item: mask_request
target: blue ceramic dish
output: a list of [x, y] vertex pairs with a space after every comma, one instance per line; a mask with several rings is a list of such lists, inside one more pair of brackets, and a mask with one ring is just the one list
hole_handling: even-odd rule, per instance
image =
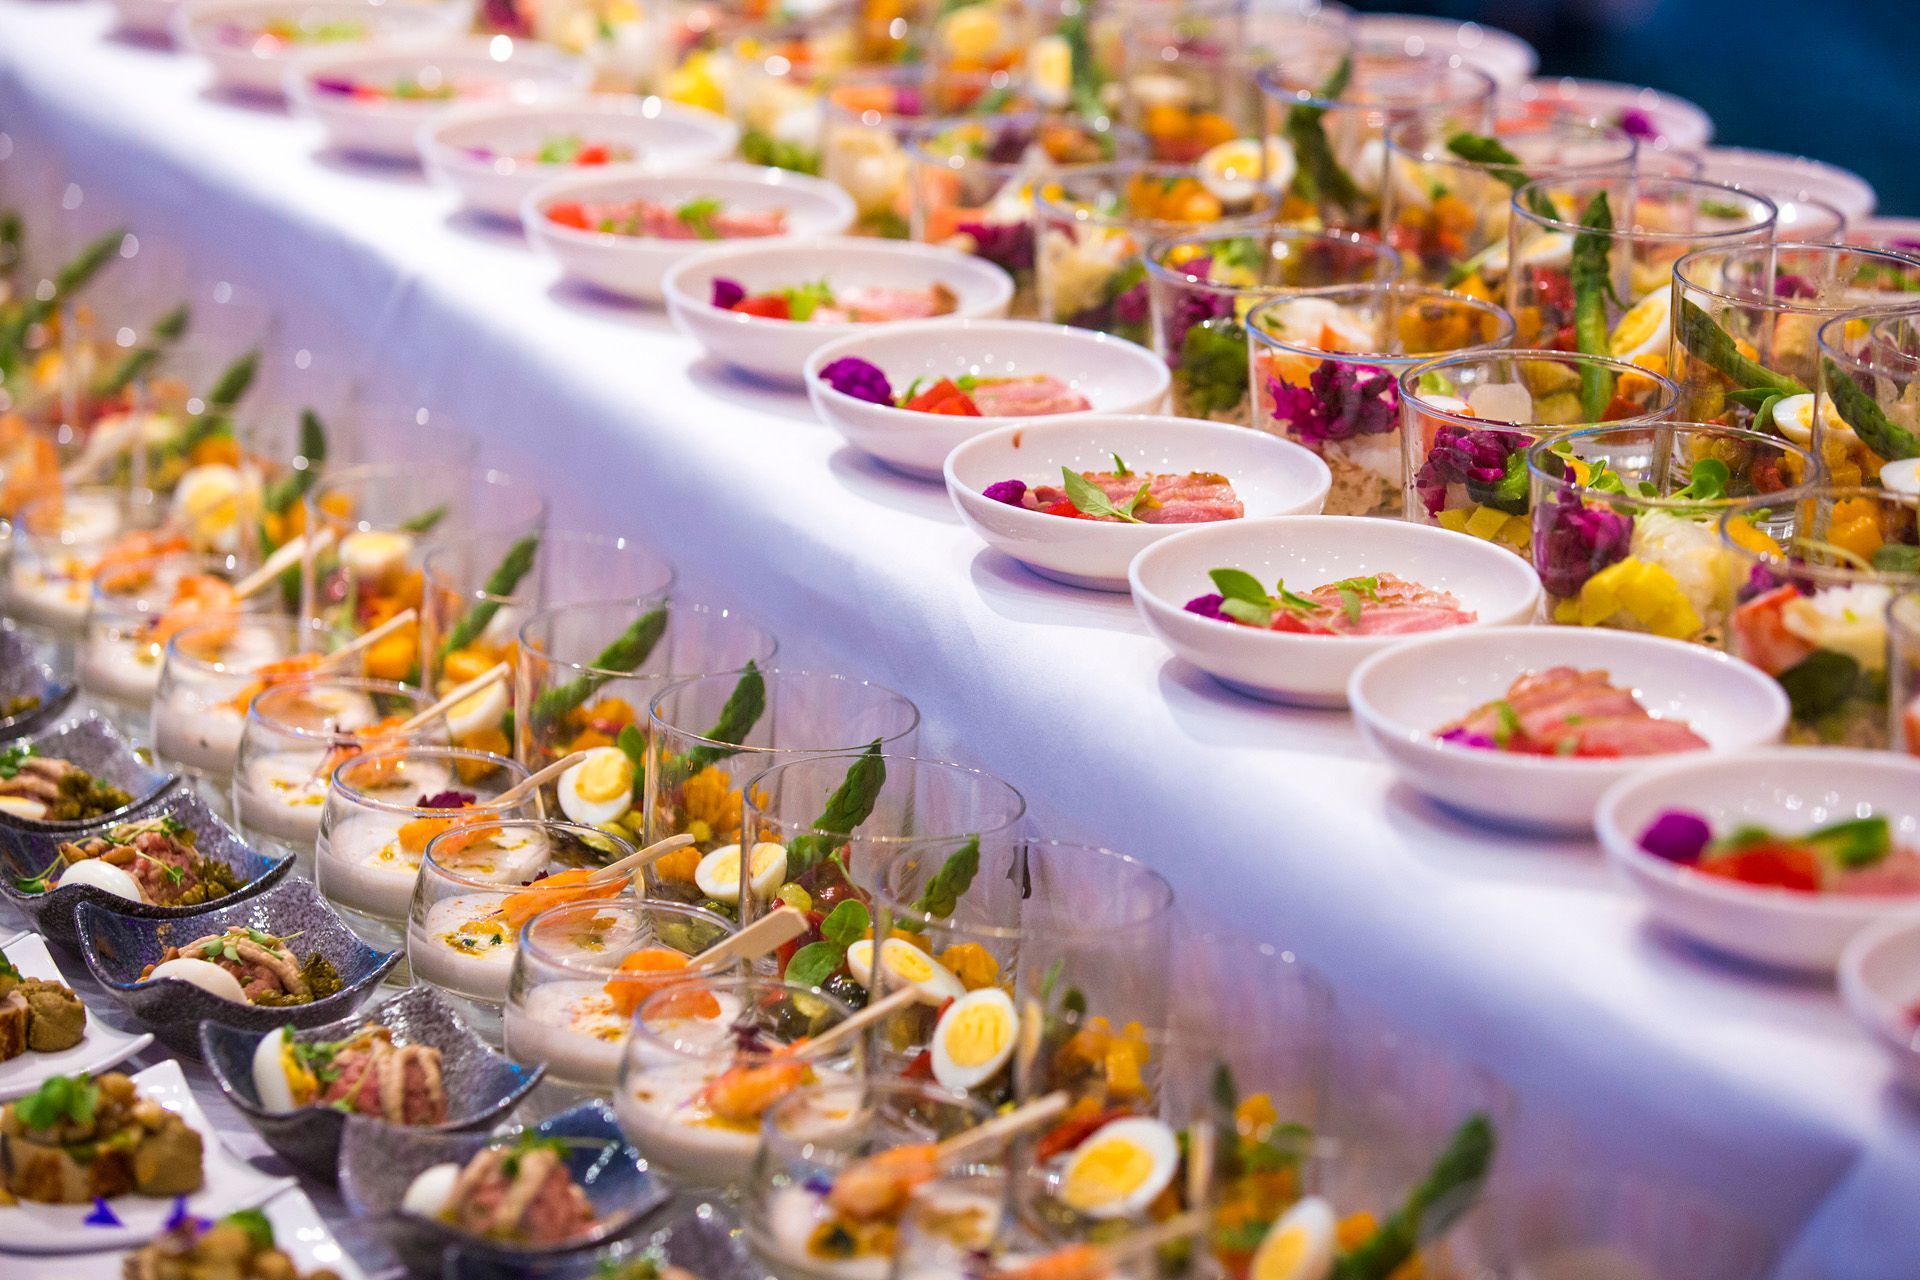
[[0, 812], [0, 824], [27, 831], [55, 833], [71, 840], [75, 833], [93, 830], [125, 820], [177, 782], [177, 775], [149, 766], [111, 724], [89, 710], [77, 718], [30, 736], [27, 740], [37, 755], [65, 760], [96, 778], [119, 788], [134, 798], [129, 804], [111, 812], [79, 821], [34, 821]]
[[19, 700], [32, 699], [32, 703], [11, 714], [0, 715], [0, 741], [21, 736], [49, 724], [62, 713], [75, 695], [75, 685], [58, 677], [42, 659], [39, 650], [28, 637], [9, 627], [0, 627], [0, 711]]
[[[306, 1043], [343, 1040], [372, 1025], [385, 1025], [396, 1044], [438, 1048], [449, 1119], [440, 1125], [394, 1127], [396, 1132], [455, 1133], [492, 1128], [535, 1087], [546, 1069], [516, 1064], [485, 1043], [434, 989], [420, 985], [341, 1020], [300, 1031], [295, 1038]], [[310, 1105], [291, 1111], [272, 1111], [262, 1107], [251, 1064], [262, 1034], [208, 1021], [198, 1028], [202, 1055], [217, 1086], [278, 1154], [306, 1173], [329, 1184], [336, 1181], [347, 1113], [328, 1105]]]
[[[261, 1034], [280, 1026], [313, 1027], [340, 1019], [363, 1002], [400, 958], [399, 953], [376, 951], [356, 936], [309, 880], [295, 876], [263, 892], [236, 903], [170, 919], [132, 917], [83, 901], [73, 909], [82, 957], [95, 979], [170, 1048], [193, 1058], [200, 1052], [199, 1024], [208, 1020]], [[305, 1005], [261, 1006], [232, 1002], [179, 979], [141, 980], [146, 967], [159, 963], [167, 949], [235, 926], [256, 928], [280, 937], [297, 936], [289, 947], [302, 962], [317, 950], [332, 963], [343, 985], [340, 992]]]
[[700, 1192], [678, 1192], [648, 1217], [645, 1226], [633, 1236], [591, 1251], [580, 1251], [537, 1260], [509, 1260], [477, 1256], [457, 1249], [447, 1251], [441, 1280], [598, 1280], [623, 1266], [647, 1260], [684, 1269], [701, 1280], [767, 1280], [767, 1267], [757, 1264], [745, 1241], [738, 1214], [723, 1201]]
[[35, 929], [49, 940], [76, 947], [75, 907], [88, 903], [108, 914], [154, 922], [185, 920], [258, 894], [278, 881], [292, 867], [291, 857], [270, 858], [246, 845], [189, 789], [172, 789], [128, 814], [129, 819], [172, 817], [193, 831], [200, 854], [230, 866], [241, 886], [232, 894], [213, 902], [181, 907], [165, 907], [135, 902], [87, 885], [57, 886], [48, 892], [28, 893], [19, 884], [40, 875], [57, 863], [60, 844], [115, 824], [93, 823], [71, 832], [31, 831], [12, 826], [0, 826], [0, 895], [32, 920]]
[[523, 1274], [539, 1262], [590, 1251], [628, 1234], [642, 1217], [663, 1203], [668, 1193], [621, 1133], [611, 1107], [597, 1099], [556, 1115], [531, 1129], [536, 1136], [568, 1139], [566, 1160], [571, 1173], [596, 1210], [595, 1226], [558, 1247], [527, 1247], [468, 1235], [438, 1221], [398, 1211], [414, 1177], [432, 1166], [449, 1163], [463, 1165], [486, 1146], [512, 1142], [520, 1131], [498, 1134], [437, 1134], [393, 1127], [359, 1117], [349, 1118], [340, 1153], [340, 1190], [351, 1212], [371, 1219], [405, 1264], [418, 1275], [438, 1275], [446, 1253], [498, 1263], [510, 1274]]

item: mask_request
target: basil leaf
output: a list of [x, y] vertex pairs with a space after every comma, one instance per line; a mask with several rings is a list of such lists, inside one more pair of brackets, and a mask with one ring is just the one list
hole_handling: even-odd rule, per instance
[[1219, 591], [1226, 599], [1246, 602], [1266, 607], [1269, 599], [1268, 594], [1261, 583], [1248, 572], [1231, 568], [1222, 568], [1210, 571], [1209, 576]]
[[822, 937], [843, 948], [864, 937], [871, 926], [870, 913], [864, 904], [856, 900], [849, 899], [838, 904], [825, 918], [820, 927]]
[[818, 987], [840, 969], [845, 961], [845, 949], [838, 944], [827, 941], [816, 941], [799, 948], [790, 959], [784, 975], [786, 981], [806, 986]]

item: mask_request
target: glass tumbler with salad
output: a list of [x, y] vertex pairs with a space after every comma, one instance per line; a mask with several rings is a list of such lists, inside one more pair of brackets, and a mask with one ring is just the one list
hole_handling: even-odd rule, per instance
[[1826, 321], [1818, 332], [1819, 366], [1816, 395], [1817, 410], [1811, 414], [1813, 448], [1832, 482], [1875, 484], [1898, 493], [1920, 496], [1920, 311], [1910, 309], [1898, 312], [1850, 313]]

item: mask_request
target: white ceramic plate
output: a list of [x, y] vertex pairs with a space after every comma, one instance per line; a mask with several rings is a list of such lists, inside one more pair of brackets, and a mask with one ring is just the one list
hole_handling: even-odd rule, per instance
[[[81, 1041], [71, 1049], [53, 1053], [26, 1052], [0, 1064], [0, 1102], [31, 1094], [43, 1080], [54, 1074], [94, 1073], [110, 1068], [145, 1048], [154, 1039], [150, 1033], [132, 1034], [110, 1027], [89, 1008], [85, 1033]], [[51, 980], [73, 985], [61, 972], [41, 937], [26, 935], [4, 945], [5, 955], [25, 977]]]
[[539, 251], [558, 262], [566, 276], [617, 295], [650, 302], [661, 301], [663, 276], [676, 264], [733, 242], [694, 239], [676, 240], [610, 234], [561, 225], [546, 217], [546, 209], [555, 203], [648, 200], [676, 207], [701, 199], [719, 199], [724, 205], [747, 211], [785, 210], [787, 230], [780, 239], [839, 234], [850, 227], [857, 211], [851, 199], [838, 186], [818, 178], [769, 167], [729, 164], [666, 174], [606, 173], [558, 178], [534, 188], [521, 204], [521, 220], [529, 241]]
[[650, 98], [608, 95], [573, 103], [479, 106], [458, 109], [422, 127], [418, 143], [424, 169], [435, 181], [458, 192], [466, 206], [504, 219], [517, 220], [525, 197], [540, 184], [559, 176], [606, 173], [616, 166], [594, 167], [557, 166], [517, 160], [513, 156], [534, 152], [555, 135], [575, 135], [588, 142], [615, 142], [633, 150], [636, 158], [617, 167], [648, 172], [668, 172], [721, 162], [734, 151], [740, 132], [738, 125], [713, 112]]
[[1183, 659], [1236, 690], [1267, 700], [1321, 707], [1345, 706], [1351, 672], [1367, 657], [1411, 638], [1407, 636], [1311, 636], [1255, 629], [1187, 612], [1184, 604], [1215, 589], [1207, 574], [1214, 568], [1241, 568], [1269, 586], [1282, 578], [1298, 592], [1347, 578], [1385, 572], [1450, 593], [1478, 616], [1473, 626], [1526, 624], [1534, 619], [1542, 595], [1538, 577], [1524, 561], [1491, 542], [1435, 527], [1361, 517], [1299, 516], [1195, 526], [1150, 546], [1133, 560], [1128, 576], [1135, 604], [1148, 629]]
[[1871, 1036], [1887, 1050], [1901, 1079], [1911, 1089], [1920, 1090], [1920, 1023], [1913, 1014], [1920, 1005], [1920, 916], [1902, 915], [1867, 928], [1855, 936], [1842, 955], [1839, 967], [1839, 988], [1845, 1005]]
[[1892, 915], [1920, 913], [1920, 896], [1878, 897], [1819, 895], [1749, 886], [1702, 874], [1642, 850], [1639, 836], [1665, 810], [1687, 810], [1703, 816], [1717, 835], [1749, 823], [1792, 834], [1871, 812], [1889, 817], [1897, 844], [1920, 847], [1920, 761], [1887, 752], [1822, 748], [1779, 748], [1672, 761], [1639, 772], [1612, 787], [1600, 801], [1594, 825], [1612, 865], [1643, 895], [1654, 918], [1676, 932], [1723, 953], [1764, 966], [1814, 972], [1832, 972], [1848, 944], [1865, 927]]
[[[416, 161], [418, 132], [423, 125], [457, 106], [475, 102], [542, 102], [573, 98], [584, 92], [592, 75], [586, 63], [549, 46], [501, 37], [456, 41], [429, 49], [397, 51], [361, 48], [336, 52], [318, 51], [295, 57], [287, 67], [284, 90], [294, 109], [319, 121], [332, 145], [345, 152], [397, 160]], [[399, 80], [438, 76], [493, 85], [492, 96], [484, 99], [387, 99], [368, 101], [322, 87], [339, 81], [371, 81], [384, 85]]]
[[1770, 676], [1722, 652], [1665, 638], [1598, 628], [1543, 626], [1458, 629], [1398, 645], [1361, 662], [1349, 684], [1349, 700], [1362, 733], [1412, 788], [1447, 806], [1499, 825], [1570, 832], [1588, 831], [1601, 796], [1609, 786], [1643, 766], [1680, 763], [1682, 755], [1611, 760], [1526, 756], [1441, 742], [1434, 731], [1485, 703], [1502, 698], [1518, 676], [1556, 666], [1606, 671], [1614, 685], [1631, 689], [1651, 715], [1684, 720], [1716, 751], [1741, 750], [1777, 741], [1788, 719], [1787, 698]]
[[1483, 71], [1503, 87], [1521, 84], [1538, 71], [1539, 57], [1533, 46], [1513, 33], [1474, 22], [1462, 22], [1447, 18], [1388, 13], [1358, 15], [1355, 20], [1359, 42], [1369, 47], [1382, 47], [1409, 54], [1447, 57]]
[[[1063, 467], [1075, 472], [1111, 470], [1116, 453], [1137, 473], [1213, 472], [1228, 478], [1250, 518], [1318, 512], [1331, 484], [1326, 465], [1308, 450], [1278, 437], [1227, 424], [1152, 415], [1081, 414], [1031, 420], [995, 430], [962, 443], [947, 460], [945, 475], [949, 493], [964, 522], [989, 545], [1050, 579], [1097, 590], [1126, 591], [1128, 566], [1143, 549], [1196, 526], [1189, 524], [1138, 524], [1083, 520], [1045, 514], [985, 497], [984, 489], [1006, 479], [1059, 486]], [[1242, 520], [1218, 522], [1219, 526], [1242, 524]]]
[[1920, 217], [1875, 217], [1849, 220], [1849, 227], [1846, 237], [1847, 243], [1891, 249], [1902, 252], [1913, 252], [1915, 247], [1920, 245]]
[[[0, 1239], [9, 1251], [30, 1254], [63, 1254], [125, 1248], [147, 1241], [159, 1233], [174, 1210], [177, 1198], [128, 1195], [107, 1202], [122, 1225], [100, 1226], [85, 1223], [94, 1206], [23, 1202], [0, 1209]], [[181, 1115], [202, 1137], [205, 1180], [201, 1190], [184, 1198], [187, 1211], [201, 1217], [217, 1218], [240, 1209], [258, 1205], [295, 1184], [293, 1179], [265, 1176], [226, 1149], [194, 1100], [179, 1063], [169, 1059], [132, 1076], [140, 1094]]]
[[742, 241], [681, 262], [666, 272], [661, 289], [674, 322], [719, 359], [763, 378], [796, 385], [809, 378], [810, 357], [824, 346], [906, 323], [795, 323], [723, 310], [710, 303], [715, 279], [730, 279], [742, 285], [750, 296], [823, 278], [837, 289], [857, 287], [922, 288], [944, 282], [957, 296], [954, 319], [991, 319], [1005, 316], [1014, 288], [1012, 278], [1000, 266], [953, 249], [901, 241], [848, 237], [824, 237], [768, 244]]
[[1820, 160], [1781, 153], [1734, 148], [1709, 147], [1703, 153], [1703, 179], [1748, 188], [1764, 194], [1819, 200], [1841, 211], [1850, 220], [1871, 216], [1878, 201], [1872, 186], [1857, 174]]
[[[273, 1228], [276, 1247], [286, 1252], [301, 1276], [322, 1268], [330, 1269], [344, 1280], [366, 1280], [366, 1273], [338, 1242], [304, 1192], [296, 1188], [280, 1192], [261, 1208]], [[124, 1254], [113, 1252], [70, 1255], [47, 1259], [37, 1265], [35, 1280], [124, 1280]]]
[[934, 415], [870, 403], [839, 392], [818, 377], [819, 370], [845, 356], [859, 356], [883, 370], [897, 395], [917, 380], [927, 385], [941, 378], [1051, 373], [1089, 401], [1091, 413], [1150, 414], [1163, 409], [1171, 377], [1163, 361], [1141, 346], [1097, 331], [1030, 321], [961, 321], [937, 319], [869, 328], [819, 349], [806, 364], [804, 381], [817, 414], [844, 435], [852, 445], [894, 469], [923, 479], [940, 479], [948, 456], [959, 444], [991, 431], [1031, 419]]
[[[436, 44], [459, 38], [472, 24], [473, 5], [452, 0], [431, 4], [413, 0], [186, 0], [171, 17], [174, 43], [209, 60], [216, 86], [255, 95], [281, 96], [290, 59], [309, 52], [378, 48], [389, 49]], [[253, 41], [235, 36], [233, 28], [251, 29], [272, 20], [291, 20], [311, 25], [352, 20], [364, 24], [365, 36], [317, 44], [287, 46], [270, 41]]]
[[1508, 101], [1559, 100], [1571, 111], [1587, 113], [1613, 125], [1626, 110], [1638, 110], [1650, 117], [1661, 136], [1657, 144], [1662, 150], [1697, 151], [1711, 140], [1715, 128], [1709, 114], [1692, 102], [1648, 88], [1613, 82], [1540, 76], [1506, 93]]

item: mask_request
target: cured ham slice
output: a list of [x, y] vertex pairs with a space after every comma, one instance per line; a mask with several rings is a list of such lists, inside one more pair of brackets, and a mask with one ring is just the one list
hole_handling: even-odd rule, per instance
[[1505, 697], [1489, 703], [1437, 731], [1447, 741], [1517, 753], [1592, 758], [1613, 758], [1656, 755], [1708, 748], [1708, 743], [1683, 722], [1653, 717], [1629, 690], [1613, 686], [1606, 671], [1582, 671], [1562, 666], [1524, 675], [1514, 682]]
[[[1133, 515], [1145, 524], [1199, 523], [1244, 517], [1244, 507], [1227, 478], [1216, 473], [1152, 474], [1107, 472], [1082, 474], [1116, 505], [1124, 504], [1137, 493], [1142, 483], [1149, 485], [1148, 496], [1133, 508]], [[1063, 487], [1043, 484], [1030, 489], [1031, 507], [1042, 510], [1064, 503], [1071, 506]], [[1112, 520], [1073, 511], [1078, 518]]]

